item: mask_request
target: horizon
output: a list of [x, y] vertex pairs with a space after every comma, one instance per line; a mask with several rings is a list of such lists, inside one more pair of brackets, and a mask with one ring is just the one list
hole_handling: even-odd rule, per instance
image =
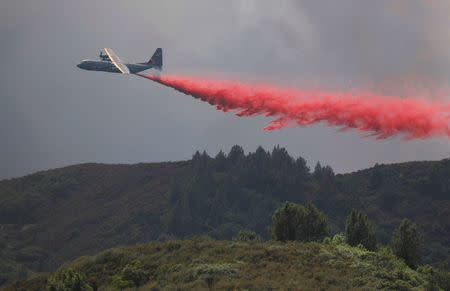
[[[96, 162], [94, 161], [63, 165], [56, 167], [52, 168], [40, 169], [25, 174], [20, 176], [9, 177], [0, 179], [0, 182], [6, 180], [17, 179], [42, 172], [57, 170], [75, 166], [79, 166], [93, 164], [99, 165], [114, 166], [118, 165], [123, 166], [130, 166], [142, 164], [149, 164], [172, 163], [178, 163], [191, 161], [193, 156], [194, 152], [189, 159], [173, 160], [160, 161], [156, 161], [124, 163], [116, 162], [118, 163], [110, 162]], [[356, 172], [370, 169], [378, 165], [380, 166], [385, 165], [393, 165], [409, 163], [419, 162], [438, 162], [443, 160], [450, 159], [450, 156], [441, 159], [433, 160], [415, 160], [398, 162], [376, 163], [374, 165], [363, 168], [361, 168], [346, 172], [338, 172], [332, 167], [331, 167], [336, 175], [342, 175], [351, 174]], [[323, 166], [331, 166], [328, 164], [324, 161], [317, 161], [315, 164], [310, 164], [307, 160], [307, 166], [312, 173], [317, 162], [319, 162]], [[210, 158], [214, 159], [217, 154], [221, 151], [227, 156], [227, 152], [220, 150], [216, 154], [212, 155], [205, 151]], [[289, 155], [294, 159], [301, 158], [305, 158], [300, 156], [293, 156], [288, 152]], [[244, 151], [244, 154], [247, 155], [255, 152], [249, 151]], [[267, 149], [263, 148], [265, 151], [270, 153], [272, 149]], [[198, 152], [202, 153], [204, 150], [197, 150]]]
[[[404, 141], [401, 136], [382, 140], [367, 137], [356, 131], [340, 132], [338, 127], [327, 127], [325, 123], [304, 127], [292, 127], [270, 132], [262, 131], [275, 118], [261, 117], [239, 117], [219, 111], [205, 103], [148, 80], [124, 75], [85, 71], [75, 67], [81, 59], [96, 57], [102, 48], [110, 46], [123, 61], [145, 61], [160, 46], [164, 52], [164, 69], [167, 74], [182, 72], [187, 76], [220, 76], [225, 79], [303, 86], [313, 85], [332, 86], [357, 90], [374, 84], [407, 98], [416, 96], [434, 102], [449, 103], [450, 57], [448, 28], [450, 23], [446, 13], [450, 7], [447, 1], [434, 1], [432, 6], [423, 2], [359, 1], [285, 1], [280, 4], [269, 1], [203, 1], [162, 3], [109, 1], [20, 1], [7, 0], [0, 11], [0, 35], [3, 39], [0, 57], [0, 114], [3, 126], [0, 131], [0, 179], [20, 176], [40, 170], [87, 162], [114, 163], [154, 162], [188, 159], [195, 150], [203, 149], [214, 155], [221, 149], [240, 143], [247, 152], [261, 145], [268, 149], [278, 144], [284, 147], [294, 156], [303, 156], [311, 166], [318, 161], [326, 161], [336, 172], [343, 173], [372, 166], [376, 163], [403, 162], [414, 160], [439, 160], [450, 156], [450, 139], [437, 138]], [[111, 15], [121, 15], [126, 12], [127, 22], [112, 21]]]

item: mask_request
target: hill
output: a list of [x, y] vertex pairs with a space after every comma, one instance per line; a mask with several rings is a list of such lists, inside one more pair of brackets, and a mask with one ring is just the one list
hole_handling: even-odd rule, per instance
[[120, 245], [129, 245], [153, 240], [182, 239], [205, 234], [217, 239], [230, 239], [241, 229], [252, 229], [268, 240], [267, 227], [271, 225], [272, 212], [284, 201], [300, 202], [313, 201], [327, 216], [334, 233], [343, 231], [345, 219], [353, 208], [365, 211], [377, 226], [377, 238], [380, 243], [387, 244], [393, 230], [404, 217], [415, 222], [425, 237], [423, 263], [436, 264], [450, 259], [450, 160], [427, 162], [416, 162], [388, 165], [377, 165], [373, 168], [343, 175], [335, 175], [331, 167], [318, 164], [312, 172], [301, 157], [294, 159], [282, 148], [276, 147], [270, 153], [261, 148], [246, 155], [238, 145], [226, 155], [221, 151], [214, 159], [203, 153], [196, 152], [191, 160], [182, 162], [123, 165], [85, 164], [40, 172], [20, 178], [0, 181], [0, 285], [39, 272], [53, 271], [65, 261], [84, 255], [91, 255], [102, 250]]
[[71, 285], [84, 286], [76, 290], [115, 290], [142, 286], [137, 290], [364, 290], [437, 290], [448, 287], [449, 272], [434, 270], [428, 267], [412, 270], [385, 249], [378, 252], [370, 252], [363, 249], [345, 245], [337, 236], [332, 240], [328, 239], [322, 243], [307, 243], [295, 242], [283, 243], [271, 241], [262, 243], [235, 241], [216, 241], [209, 238], [197, 238], [185, 241], [153, 242], [141, 245], [111, 249], [90, 257], [82, 257], [64, 265], [57, 272], [18, 282], [4, 290], [43, 290], [48, 286], [53, 286], [70, 281]]
[[[0, 181], [0, 260], [0, 285], [13, 277], [25, 277], [34, 272], [54, 270], [63, 262], [83, 254], [90, 254], [122, 244], [130, 244], [156, 239], [162, 230], [159, 218], [163, 210], [167, 208], [167, 191], [173, 177], [188, 169], [187, 163], [168, 163], [125, 165], [84, 164], [59, 169], [40, 172], [20, 178]], [[13, 267], [13, 262], [18, 263]]]

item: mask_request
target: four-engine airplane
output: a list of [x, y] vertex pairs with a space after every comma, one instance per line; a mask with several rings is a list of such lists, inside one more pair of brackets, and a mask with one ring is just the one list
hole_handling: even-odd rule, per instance
[[82, 69], [87, 70], [99, 71], [110, 72], [126, 74], [135, 74], [148, 69], [153, 68], [161, 72], [163, 63], [162, 60], [162, 48], [157, 48], [155, 52], [148, 62], [138, 63], [123, 63], [115, 53], [109, 48], [104, 48], [106, 55], [100, 54], [100, 61], [90, 60], [83, 60], [76, 66]]

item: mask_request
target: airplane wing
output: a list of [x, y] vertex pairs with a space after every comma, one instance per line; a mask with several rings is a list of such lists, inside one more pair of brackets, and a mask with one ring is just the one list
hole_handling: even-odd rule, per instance
[[114, 65], [123, 73], [121, 74], [130, 74], [130, 72], [127, 66], [121, 62], [121, 61], [117, 55], [109, 48], [104, 48], [105, 51], [111, 60]]

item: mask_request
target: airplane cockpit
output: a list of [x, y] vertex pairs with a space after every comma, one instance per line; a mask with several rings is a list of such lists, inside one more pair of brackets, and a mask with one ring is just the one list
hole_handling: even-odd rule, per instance
[[103, 54], [101, 51], [99, 56], [102, 61], [107, 61], [111, 62], [111, 60], [107, 54]]

